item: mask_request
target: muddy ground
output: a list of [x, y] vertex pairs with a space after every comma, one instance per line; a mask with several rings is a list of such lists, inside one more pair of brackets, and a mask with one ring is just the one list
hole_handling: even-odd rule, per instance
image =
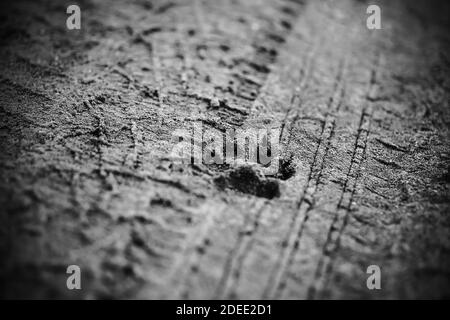
[[[128, 1], [94, 0], [76, 1], [81, 9], [81, 30], [66, 29], [66, 7], [74, 2], [39, 0], [0, 5], [0, 296], [7, 298], [144, 298], [148, 299], [201, 298], [291, 299], [350, 298], [370, 299], [450, 297], [450, 212], [449, 5], [444, 1], [375, 1], [382, 9], [382, 30], [367, 30], [366, 23], [368, 2], [352, 0], [317, 1], [287, 0], [132, 0]], [[239, 165], [177, 165], [169, 155], [174, 143], [172, 132], [196, 123], [218, 130], [267, 126], [281, 129], [280, 169], [276, 175], [264, 176], [254, 167]], [[66, 289], [66, 267], [75, 263], [82, 269], [82, 291]], [[368, 265], [381, 267], [381, 290], [367, 290]]]

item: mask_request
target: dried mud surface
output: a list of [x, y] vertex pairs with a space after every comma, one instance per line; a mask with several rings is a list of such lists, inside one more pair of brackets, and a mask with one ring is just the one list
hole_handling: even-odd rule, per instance
[[[209, 299], [218, 298], [257, 299], [356, 298], [369, 299], [450, 297], [449, 124], [449, 7], [445, 2], [381, 1], [383, 29], [372, 31], [365, 28], [367, 1], [226, 0], [138, 0], [122, 1], [102, 0], [78, 1], [82, 11], [82, 30], [65, 29], [67, 1], [39, 0], [0, 6], [0, 296], [7, 298], [84, 298]], [[250, 167], [206, 165], [176, 166], [168, 156], [173, 145], [172, 132], [196, 122], [221, 131], [267, 124], [281, 129], [281, 159], [279, 175], [266, 178]], [[82, 268], [82, 291], [66, 290], [66, 268], [73, 263]], [[375, 264], [382, 268], [382, 290], [366, 289], [367, 266]]]

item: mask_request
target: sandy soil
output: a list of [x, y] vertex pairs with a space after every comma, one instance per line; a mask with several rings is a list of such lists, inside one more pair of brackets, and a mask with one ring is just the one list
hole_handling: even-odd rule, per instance
[[[225, 0], [123, 1], [102, 0], [78, 1], [82, 12], [82, 30], [66, 30], [66, 8], [71, 2], [38, 0], [2, 4], [0, 26], [0, 296], [8, 298], [180, 298], [313, 299], [317, 298], [450, 298], [449, 95], [449, 6], [441, 1], [382, 1], [382, 30], [366, 29], [366, 1]], [[235, 165], [176, 165], [169, 156], [173, 143], [172, 132], [199, 122], [222, 133], [229, 129], [268, 126], [281, 129], [280, 173], [263, 177], [256, 169]], [[82, 268], [82, 291], [66, 290], [66, 268], [73, 263]], [[379, 264], [382, 274], [382, 290], [367, 290], [367, 266]]]

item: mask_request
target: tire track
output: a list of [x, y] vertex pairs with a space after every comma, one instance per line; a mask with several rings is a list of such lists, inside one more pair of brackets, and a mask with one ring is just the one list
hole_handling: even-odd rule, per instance
[[209, 235], [216, 224], [216, 219], [224, 213], [228, 208], [223, 206], [223, 207], [219, 209], [209, 212], [209, 208], [205, 205], [206, 210], [203, 214], [205, 220], [201, 222], [198, 228], [194, 231], [189, 233], [183, 251], [177, 255], [175, 260], [172, 264], [172, 267], [168, 274], [166, 283], [172, 282], [175, 288], [166, 288], [170, 293], [175, 291], [175, 297], [185, 297], [187, 294], [187, 288], [188, 280], [192, 277], [194, 273], [197, 273], [201, 258], [204, 254], [211, 243]]
[[259, 220], [267, 207], [266, 202], [260, 208], [256, 210], [256, 214], [253, 216], [250, 212], [246, 222], [238, 234], [238, 239], [234, 247], [228, 256], [225, 266], [216, 288], [215, 299], [222, 299], [227, 298], [230, 294], [230, 290], [235, 287], [236, 282], [239, 280], [241, 268], [247, 252], [251, 249], [252, 244], [255, 238], [253, 236], [259, 228], [260, 222]]
[[278, 297], [282, 292], [285, 286], [285, 275], [291, 264], [294, 256], [299, 245], [304, 225], [308, 219], [308, 214], [314, 203], [314, 194], [317, 188], [323, 167], [325, 158], [328, 152], [330, 140], [333, 134], [335, 123], [335, 118], [334, 113], [338, 112], [345, 94], [345, 87], [343, 79], [346, 73], [347, 63], [345, 59], [341, 61], [338, 73], [336, 77], [334, 88], [327, 107], [330, 111], [322, 125], [321, 135], [314, 154], [307, 181], [305, 190], [297, 204], [297, 213], [294, 217], [287, 236], [282, 243], [284, 248], [280, 253], [278, 262], [275, 266], [270, 276], [263, 294], [263, 298], [268, 299], [272, 299]]
[[[305, 57], [305, 62], [303, 67], [301, 70], [300, 84], [295, 90], [290, 102], [290, 106], [286, 112], [280, 126], [280, 132], [279, 141], [282, 141], [283, 134], [288, 120], [289, 115], [293, 109], [296, 100], [298, 100], [298, 106], [301, 106], [302, 100], [300, 97], [300, 93], [308, 87], [307, 85], [312, 75], [312, 70], [317, 58], [317, 52], [320, 47], [322, 40], [320, 39], [316, 41], [311, 49]], [[292, 122], [293, 125], [295, 123], [298, 117], [298, 111]], [[287, 143], [289, 145], [289, 139]]]
[[[306, 89], [312, 76], [317, 57], [317, 53], [323, 42], [324, 38], [320, 38], [312, 43], [313, 44], [304, 56], [304, 62], [300, 74], [300, 84], [294, 90], [289, 106], [282, 123], [283, 130], [287, 123], [287, 120], [294, 107], [302, 103], [300, 92]], [[330, 111], [323, 122], [321, 135], [322, 139], [319, 143], [314, 156], [313, 166], [317, 159], [316, 159], [319, 152], [323, 154], [321, 164], [317, 176], [315, 187], [319, 184], [321, 174], [324, 164], [323, 160], [328, 152], [329, 144], [329, 140], [333, 134], [335, 121], [335, 116]], [[335, 81], [335, 85], [334, 90], [328, 102], [328, 109], [334, 107], [338, 111], [341, 105], [341, 101], [346, 93], [342, 82], [347, 66], [347, 59], [343, 59], [340, 63]], [[255, 240], [254, 237], [249, 239], [242, 246], [238, 252], [238, 257], [234, 257], [235, 261], [235, 269], [229, 273], [233, 278], [230, 280], [220, 280], [228, 284], [229, 287], [235, 287], [240, 278], [242, 265]], [[224, 288], [222, 297], [230, 297], [233, 292], [229, 292], [229, 288]], [[282, 262], [291, 265], [294, 254], [288, 256], [288, 262]], [[297, 111], [294, 118], [291, 122], [295, 123], [299, 118], [299, 111]], [[283, 288], [285, 279], [281, 280], [278, 274], [276, 282], [282, 281], [280, 287]], [[300, 203], [309, 202], [309, 199], [301, 197]], [[327, 136], [328, 143], [323, 145], [324, 136]], [[289, 145], [291, 135], [286, 143]], [[263, 210], [271, 210], [269, 206]], [[268, 294], [266, 289], [264, 295]], [[280, 132], [280, 141], [282, 134]], [[307, 185], [310, 183], [308, 179]], [[271, 287], [270, 283], [267, 287]], [[283, 270], [282, 274], [286, 273]], [[278, 290], [277, 294], [281, 293]], [[314, 191], [310, 193], [313, 195]], [[298, 240], [296, 246], [298, 246]], [[311, 180], [311, 169], [310, 175]]]
[[[228, 297], [232, 295], [231, 288], [234, 288], [239, 280], [243, 263], [255, 240], [254, 235], [258, 229], [260, 218], [266, 210], [270, 210], [270, 206], [266, 203], [261, 210], [258, 210], [254, 220], [251, 224], [251, 230], [244, 235], [241, 230], [238, 236], [238, 240], [235, 246], [229, 255], [225, 264], [223, 271], [216, 289], [215, 297], [219, 299]], [[303, 68], [300, 69], [300, 84], [294, 89], [294, 93], [291, 99], [289, 108], [286, 113], [282, 123], [282, 129], [284, 129], [289, 114], [293, 108], [295, 101], [300, 98], [299, 93], [307, 88], [308, 81], [310, 81], [313, 72], [312, 72], [316, 59], [318, 50], [322, 42], [321, 38], [315, 41], [305, 55]], [[267, 87], [269, 76], [268, 76], [260, 92], [253, 102], [251, 109], [250, 116], [255, 115], [257, 118], [257, 113], [256, 104], [260, 97], [260, 94], [266, 90], [270, 90]], [[342, 78], [342, 67], [341, 65], [338, 73]], [[283, 130], [280, 130], [280, 141], [282, 136]], [[241, 229], [246, 230], [248, 223]], [[298, 111], [294, 121], [298, 119]], [[330, 97], [330, 104], [332, 101], [333, 97]], [[302, 103], [300, 99], [299, 104]]]
[[341, 237], [348, 222], [353, 199], [358, 181], [361, 175], [361, 165], [366, 156], [367, 141], [369, 136], [372, 113], [370, 98], [375, 90], [377, 74], [379, 72], [381, 56], [378, 53], [375, 66], [371, 72], [371, 76], [365, 98], [366, 104], [362, 111], [358, 127], [357, 134], [352, 154], [351, 161], [346, 178], [333, 220], [328, 232], [325, 244], [315, 272], [313, 283], [308, 290], [308, 298], [313, 299], [319, 296], [325, 288], [332, 271], [333, 264], [336, 254], [339, 249]]
[[244, 72], [236, 73], [235, 78], [238, 84], [234, 95], [250, 102], [248, 114], [256, 114], [256, 103], [260, 98], [261, 93], [266, 89], [268, 81], [272, 72], [271, 66], [275, 65], [279, 58], [280, 46], [283, 47], [293, 30], [292, 25], [296, 25], [301, 14], [304, 6], [303, 2], [299, 1], [291, 2], [291, 10], [287, 13], [283, 11], [283, 8], [276, 10], [285, 16], [287, 24], [284, 25], [284, 34], [280, 30], [274, 31], [264, 30], [261, 34], [256, 36], [254, 43], [252, 45], [255, 50], [254, 56], [249, 59], [243, 59], [238, 63], [252, 71], [254, 78], [246, 76]]
[[[185, 275], [180, 282], [180, 287], [177, 291], [176, 295], [182, 299], [189, 299], [189, 295], [190, 289], [189, 285], [192, 280], [195, 279], [202, 263], [202, 260], [209, 248], [213, 245], [213, 240], [207, 235], [213, 235], [212, 230], [219, 224], [217, 220], [219, 218], [224, 218], [226, 213], [230, 211], [230, 206], [226, 206], [221, 210], [214, 210], [215, 214], [207, 213], [207, 219], [205, 223], [201, 225], [198, 234], [194, 239], [194, 245], [187, 250], [188, 254], [186, 255], [187, 259], [180, 259], [183, 260], [180, 264], [181, 267], [186, 269]], [[240, 245], [241, 240], [239, 237], [236, 243], [236, 249], [238, 249]], [[248, 205], [251, 207], [258, 206], [255, 200]], [[177, 272], [173, 274], [180, 278], [181, 273]], [[257, 216], [261, 210], [257, 208]], [[252, 215], [250, 211], [249, 215], [250, 219]], [[231, 254], [232, 257], [234, 254], [234, 249]]]
[[[188, 245], [188, 252], [197, 251], [192, 254], [183, 254], [180, 259], [176, 264], [182, 266], [188, 265], [185, 275], [180, 283], [180, 288], [176, 290], [177, 292], [176, 296], [180, 296], [184, 298], [188, 297], [189, 291], [188, 284], [190, 279], [194, 278], [199, 269], [200, 261], [206, 251], [206, 247], [213, 244], [209, 242], [205, 247], [204, 240], [198, 240], [195, 236], [193, 239], [194, 243], [192, 246]], [[247, 247], [247, 240], [250, 235], [243, 237], [238, 237], [235, 247], [232, 251], [224, 268], [223, 274], [219, 281], [219, 286], [215, 295], [220, 296], [227, 291], [228, 286], [221, 287], [229, 282], [229, 276], [232, 272], [234, 263], [243, 249]], [[269, 61], [271, 65], [275, 64], [278, 53], [277, 49], [274, 45], [275, 54], [271, 53], [265, 49], [261, 53], [256, 52], [257, 60]], [[258, 72], [259, 76], [263, 76], [264, 82], [257, 84], [256, 96], [251, 99], [252, 107], [259, 97], [270, 75], [265, 72]], [[256, 231], [259, 223], [258, 220], [262, 212], [258, 209], [253, 226]], [[299, 5], [295, 14], [289, 19], [297, 20], [303, 5]], [[291, 32], [289, 32], [279, 37], [282, 37], [274, 42], [284, 43]], [[195, 15], [200, 18], [202, 11], [199, 7], [200, 4], [195, 4]], [[200, 229], [206, 228], [203, 234], [208, 233], [209, 228], [213, 227], [210, 222], [205, 222], [206, 226]], [[173, 272], [171, 277], [179, 277], [179, 272]], [[264, 33], [258, 37], [269, 38], [268, 34]], [[244, 83], [242, 88], [237, 90], [244, 90], [247, 82], [244, 78]], [[203, 30], [201, 35], [205, 36]], [[257, 57], [262, 54], [263, 56]]]

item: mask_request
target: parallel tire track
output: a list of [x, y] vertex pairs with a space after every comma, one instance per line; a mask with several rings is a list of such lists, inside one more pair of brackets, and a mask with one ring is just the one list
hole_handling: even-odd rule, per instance
[[342, 61], [337, 74], [333, 91], [328, 103], [329, 112], [323, 124], [321, 133], [311, 165], [305, 189], [297, 205], [297, 212], [294, 216], [289, 232], [283, 243], [285, 247], [281, 251], [279, 257], [267, 284], [262, 298], [276, 298], [281, 294], [285, 286], [285, 275], [291, 264], [299, 244], [304, 225], [308, 219], [308, 214], [311, 208], [314, 204], [314, 194], [317, 188], [323, 167], [324, 160], [327, 154], [330, 140], [333, 134], [335, 123], [335, 113], [339, 111], [343, 99], [345, 95], [344, 77], [346, 73], [347, 64], [346, 61]]
[[364, 161], [366, 156], [367, 142], [370, 131], [370, 127], [372, 114], [372, 107], [370, 103], [370, 98], [373, 94], [376, 84], [377, 73], [380, 65], [381, 55], [378, 55], [375, 67], [372, 71], [365, 98], [366, 102], [361, 114], [350, 164], [339, 201], [337, 205], [337, 210], [329, 229], [325, 243], [323, 247], [322, 255], [318, 263], [315, 274], [313, 283], [310, 287], [308, 293], [308, 298], [312, 299], [321, 294], [332, 271], [333, 262], [340, 245], [340, 240], [343, 233], [348, 222], [352, 205], [353, 199], [358, 181], [361, 176], [361, 165]]

